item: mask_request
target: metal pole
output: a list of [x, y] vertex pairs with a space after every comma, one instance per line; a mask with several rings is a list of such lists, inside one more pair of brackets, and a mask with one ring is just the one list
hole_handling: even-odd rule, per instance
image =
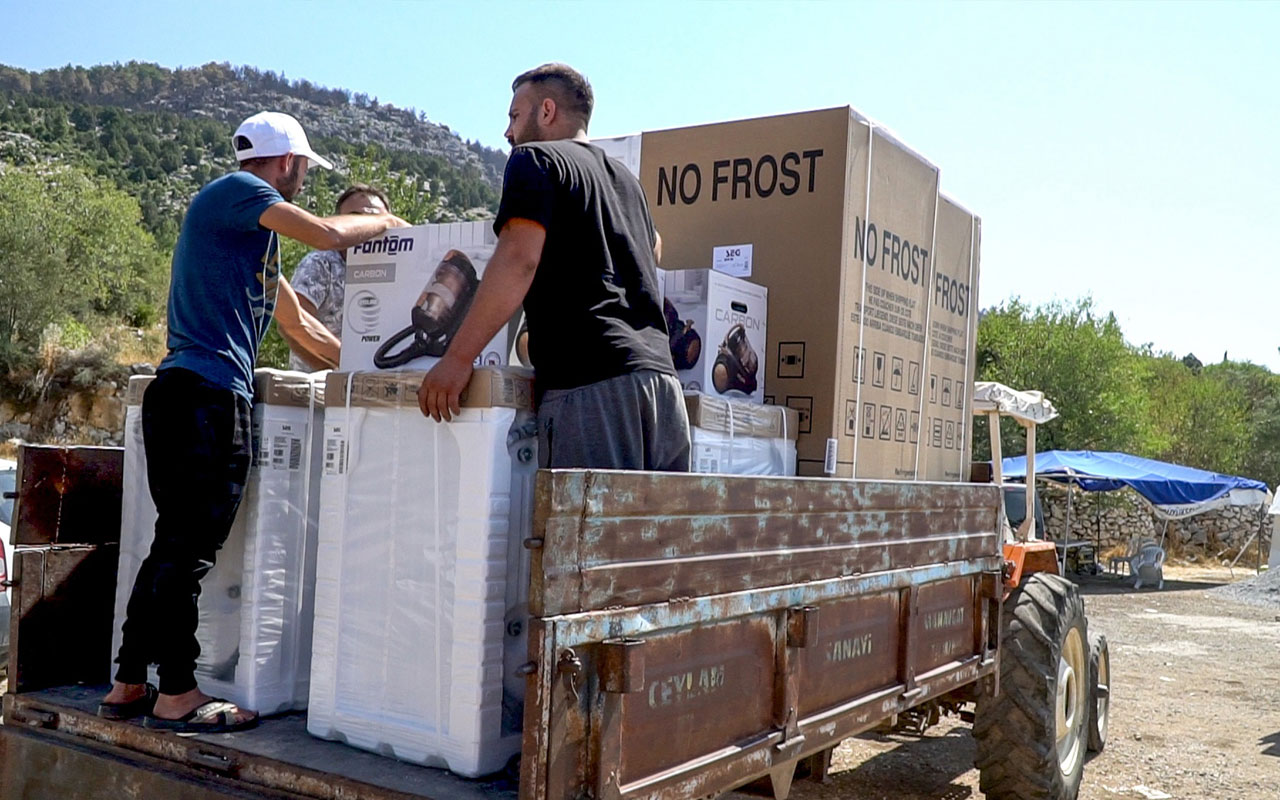
[[1028, 533], [1026, 540], [1032, 541], [1037, 539], [1037, 532], [1034, 513], [1035, 505], [1036, 481], [1035, 465], [1036, 443], [1036, 426], [1034, 422], [1026, 423], [1026, 472], [1025, 485], [1026, 515], [1025, 522]]
[[1071, 533], [1072, 511], [1075, 478], [1072, 470], [1068, 468], [1067, 473], [1068, 479], [1066, 485], [1068, 495], [1067, 499], [1066, 526], [1063, 541], [1063, 549], [1061, 560], [1060, 574], [1065, 576], [1068, 547], [1071, 541]]
[[1000, 415], [996, 410], [987, 413], [992, 458], [993, 480], [996, 485], [1003, 486], [1002, 449], [1000, 430]]
[[1260, 520], [1259, 525], [1247, 540], [1229, 566], [1229, 570], [1234, 578], [1233, 569], [1241, 558], [1247, 551], [1249, 545], [1253, 543], [1254, 539], [1258, 538], [1258, 566], [1257, 571], [1260, 572], [1261, 554], [1261, 539], [1260, 534], [1262, 530], [1262, 524]]

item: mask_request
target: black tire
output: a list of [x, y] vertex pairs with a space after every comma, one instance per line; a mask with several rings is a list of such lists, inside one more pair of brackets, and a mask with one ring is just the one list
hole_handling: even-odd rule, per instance
[[1088, 729], [1088, 751], [1096, 753], [1102, 752], [1106, 744], [1109, 718], [1110, 676], [1108, 643], [1104, 634], [1090, 632], [1089, 685], [1090, 710]]
[[977, 747], [975, 763], [980, 772], [980, 788], [988, 800], [1075, 800], [1079, 791], [1086, 748], [1089, 712], [1087, 627], [1083, 602], [1074, 584], [1058, 576], [1038, 573], [1025, 580], [1003, 605], [999, 696], [983, 693], [977, 703], [974, 730]]

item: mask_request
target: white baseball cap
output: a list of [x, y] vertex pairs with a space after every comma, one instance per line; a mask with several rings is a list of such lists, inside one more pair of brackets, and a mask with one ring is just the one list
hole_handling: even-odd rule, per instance
[[[239, 161], [255, 158], [271, 157], [292, 154], [305, 157], [318, 166], [332, 170], [332, 163], [312, 150], [300, 123], [293, 116], [279, 112], [264, 111], [249, 117], [237, 128], [233, 140], [233, 146]], [[238, 147], [241, 136], [249, 142], [247, 149]]]

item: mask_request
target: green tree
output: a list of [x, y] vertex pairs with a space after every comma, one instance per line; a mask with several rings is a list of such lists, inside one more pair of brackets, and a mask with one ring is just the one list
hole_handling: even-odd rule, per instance
[[52, 322], [67, 319], [82, 321], [96, 316], [125, 320], [148, 314], [154, 318], [165, 284], [165, 257], [142, 226], [138, 202], [117, 189], [100, 184], [82, 172], [69, 169], [46, 171], [7, 167], [0, 172], [0, 207], [5, 208], [5, 224], [0, 227], [0, 294], [0, 362], [13, 369], [37, 350], [42, 330]]
[[[1088, 449], [1144, 452], [1149, 437], [1140, 358], [1126, 343], [1114, 314], [1102, 314], [1088, 297], [1070, 305], [1055, 303], [1032, 309], [1016, 299], [983, 312], [979, 322], [976, 351], [977, 379], [998, 381], [1017, 389], [1041, 390], [1055, 404], [1061, 416], [1038, 429], [1037, 450]], [[1010, 422], [1002, 432], [1002, 447], [1006, 455], [1020, 454], [1026, 449], [1022, 433]], [[990, 459], [990, 444], [984, 420], [978, 420], [974, 427], [974, 458]]]
[[1220, 371], [1209, 368], [1198, 373], [1181, 360], [1168, 356], [1146, 356], [1143, 365], [1150, 438], [1146, 455], [1162, 460], [1230, 474], [1238, 474], [1244, 467], [1251, 436], [1248, 408], [1245, 392]]

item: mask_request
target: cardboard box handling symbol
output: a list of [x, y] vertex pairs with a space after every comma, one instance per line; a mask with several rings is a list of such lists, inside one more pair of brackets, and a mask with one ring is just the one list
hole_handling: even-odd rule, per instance
[[[969, 459], [969, 387], [972, 383], [981, 220], [939, 193], [939, 169], [884, 129], [847, 107], [646, 133], [642, 134], [640, 178], [656, 225], [664, 240], [664, 265], [707, 265], [716, 246], [752, 244], [752, 281], [768, 289], [769, 347], [762, 355], [769, 396], [802, 412], [798, 445], [799, 474], [884, 479], [963, 479]], [[946, 377], [954, 387], [947, 404], [927, 398], [931, 376]], [[933, 421], [953, 422], [953, 436], [934, 444]]]

